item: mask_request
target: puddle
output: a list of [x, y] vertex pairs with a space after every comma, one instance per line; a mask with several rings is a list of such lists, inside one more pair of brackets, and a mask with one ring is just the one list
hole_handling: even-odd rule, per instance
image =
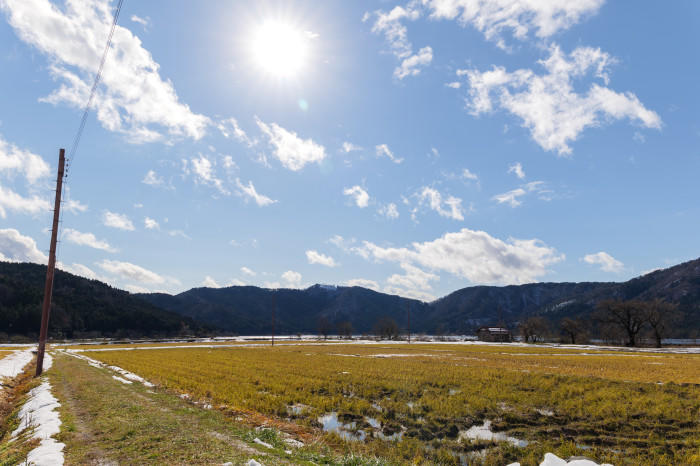
[[299, 403], [293, 405], [287, 406], [287, 410], [289, 414], [295, 415], [299, 415], [303, 414], [304, 411], [309, 408], [309, 406]]
[[359, 430], [355, 431], [357, 423], [353, 422], [347, 424], [343, 424], [338, 419], [337, 412], [331, 412], [318, 418], [318, 422], [322, 424], [324, 432], [335, 432], [342, 438], [346, 440], [364, 441], [367, 435], [363, 430]]
[[365, 417], [365, 421], [372, 427], [375, 429], [379, 429], [381, 428], [381, 424], [380, 423], [377, 419], [370, 417]]
[[491, 421], [485, 420], [483, 425], [479, 426], [476, 425], [471, 427], [468, 430], [459, 432], [459, 439], [480, 440], [499, 442], [508, 442], [519, 447], [526, 447], [529, 443], [528, 441], [517, 439], [513, 437], [510, 437], [503, 433], [491, 431]]

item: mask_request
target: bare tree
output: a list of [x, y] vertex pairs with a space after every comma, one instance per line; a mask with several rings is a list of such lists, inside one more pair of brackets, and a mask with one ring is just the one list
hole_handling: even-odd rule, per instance
[[397, 337], [399, 333], [398, 325], [395, 320], [388, 317], [382, 317], [375, 326], [375, 334], [383, 339], [393, 339]]
[[519, 330], [524, 342], [532, 342], [543, 341], [549, 333], [549, 325], [545, 318], [534, 316], [528, 318], [519, 324]]
[[324, 340], [327, 339], [328, 336], [332, 329], [332, 326], [330, 322], [325, 316], [321, 316], [319, 319], [318, 324], [318, 333], [323, 336]]
[[567, 341], [572, 344], [581, 343], [586, 339], [586, 324], [580, 319], [564, 318], [560, 324], [560, 328], [562, 335], [564, 335]]
[[642, 329], [647, 319], [647, 304], [640, 301], [630, 301], [606, 300], [600, 302], [597, 307], [597, 311], [595, 317], [598, 321], [604, 324], [608, 324], [618, 328], [623, 331], [626, 337], [626, 346], [636, 347], [638, 342], [637, 337]]
[[350, 321], [343, 321], [338, 324], [337, 329], [339, 335], [348, 339], [352, 339], [353, 327]]
[[661, 347], [661, 340], [669, 335], [671, 330], [676, 323], [681, 319], [682, 315], [678, 310], [678, 305], [667, 302], [657, 298], [646, 305], [646, 321], [651, 328], [651, 331], [655, 339], [656, 347]]

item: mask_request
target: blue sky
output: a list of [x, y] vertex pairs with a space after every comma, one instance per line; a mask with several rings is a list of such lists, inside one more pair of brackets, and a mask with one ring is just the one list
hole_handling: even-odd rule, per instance
[[[700, 4], [690, 1], [660, 2], [553, 1], [534, 6], [523, 0], [499, 0], [486, 5], [472, 0], [368, 1], [135, 2], [126, 0], [87, 126], [68, 178], [58, 260], [64, 269], [133, 291], [182, 291], [192, 287], [249, 284], [273, 287], [304, 287], [314, 283], [353, 284], [427, 300], [473, 284], [515, 284], [539, 281], [617, 281], [698, 257], [700, 142], [700, 31]], [[45, 262], [58, 147], [70, 147], [104, 46], [115, 2], [103, 0], [0, 0], [0, 90], [0, 259]]]

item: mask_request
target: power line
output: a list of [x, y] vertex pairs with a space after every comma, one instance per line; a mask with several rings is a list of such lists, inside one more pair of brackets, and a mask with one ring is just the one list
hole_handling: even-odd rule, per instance
[[86, 124], [89, 111], [91, 105], [101, 78], [102, 73], [108, 52], [111, 46], [113, 36], [122, 6], [123, 0], [119, 0], [114, 13], [113, 20], [106, 45], [101, 58], [100, 64], [91, 89], [90, 94], [83, 113], [78, 130], [73, 141], [71, 149], [68, 154], [66, 172], [65, 177], [68, 177], [69, 172]]

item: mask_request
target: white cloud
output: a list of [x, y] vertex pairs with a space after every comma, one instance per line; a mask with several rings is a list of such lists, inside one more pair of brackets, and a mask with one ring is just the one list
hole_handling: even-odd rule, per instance
[[[171, 81], [162, 79], [159, 73], [159, 66], [137, 37], [125, 27], [117, 26], [114, 33], [112, 46], [93, 105], [98, 119], [106, 129], [126, 134], [132, 142], [156, 141], [164, 138], [164, 132], [173, 137], [202, 138], [210, 121], [207, 117], [192, 112], [188, 106], [180, 102]], [[64, 103], [81, 110], [87, 102], [95, 72], [100, 62], [112, 20], [112, 8], [108, 0], [68, 1], [63, 10], [46, 0], [3, 0], [0, 4], [7, 14], [9, 22], [21, 39], [47, 55], [51, 63], [49, 68], [53, 77], [61, 82], [60, 87], [42, 100], [55, 104]]]
[[606, 272], [619, 273], [624, 270], [624, 264], [605, 252], [602, 251], [594, 254], [589, 254], [583, 257], [583, 261], [589, 264], [595, 265], [599, 265], [601, 270]]
[[329, 267], [335, 267], [338, 265], [333, 258], [333, 257], [325, 255], [314, 250], [306, 250], [306, 256], [309, 264], [316, 264], [323, 265]]
[[245, 266], [242, 266], [240, 269], [243, 274], [250, 276], [255, 276], [257, 275], [256, 272]]
[[353, 287], [354, 286], [366, 288], [376, 291], [380, 290], [379, 284], [375, 281], [367, 279], [359, 278], [347, 280], [344, 283], [345, 286]]
[[389, 203], [389, 204], [381, 206], [377, 209], [379, 214], [386, 217], [390, 219], [397, 219], [399, 216], [399, 214], [396, 203]]
[[346, 141], [342, 143], [342, 151], [346, 153], [349, 153], [354, 151], [358, 151], [362, 150], [362, 147], [356, 145], [350, 142]]
[[216, 125], [224, 137], [229, 138], [233, 137], [235, 139], [249, 147], [252, 147], [258, 143], [249, 137], [245, 131], [241, 128], [235, 118], [229, 118], [219, 121]]
[[536, 1], [524, 0], [493, 0], [489, 1], [467, 0], [424, 0], [422, 3], [428, 8], [430, 19], [457, 20], [462, 26], [471, 25], [481, 32], [489, 40], [495, 41], [502, 48], [506, 47], [502, 35], [504, 31], [509, 30], [513, 37], [519, 40], [526, 40], [533, 29], [537, 38], [544, 39], [569, 28], [588, 16], [595, 14], [605, 0], [579, 0], [575, 1], [565, 0]]
[[72, 243], [110, 252], [116, 252], [117, 250], [111, 246], [110, 246], [108, 242], [104, 240], [98, 240], [93, 233], [84, 233], [70, 228], [66, 228], [63, 233], [65, 240]]
[[202, 286], [212, 288], [221, 288], [221, 284], [220, 286], [212, 277], [208, 276], [206, 276], [202, 283]]
[[182, 237], [182, 238], [190, 240], [192, 238], [191, 237], [181, 230], [170, 230], [169, 232], [168, 230], [168, 235], [172, 237]]
[[435, 300], [437, 298], [429, 292], [413, 289], [405, 289], [400, 287], [390, 286], [386, 286], [382, 291], [387, 294], [396, 295], [407, 298], [414, 299], [426, 302], [430, 302]]
[[22, 173], [31, 186], [39, 180], [49, 175], [49, 166], [41, 157], [26, 150], [21, 149], [0, 137], [0, 174], [4, 174], [11, 175], [15, 172]]
[[62, 270], [85, 278], [96, 280], [104, 281], [106, 280], [96, 274], [93, 270], [86, 266], [78, 263], [74, 263], [70, 265], [61, 263], [57, 263], [57, 267]]
[[520, 179], [524, 179], [526, 176], [524, 171], [520, 162], [517, 162], [512, 165], [510, 165], [508, 169], [508, 173], [513, 173]]
[[403, 162], [403, 158], [396, 157], [393, 153], [389, 148], [387, 144], [382, 144], [375, 146], [375, 149], [377, 157], [386, 157], [390, 159], [393, 163], [399, 164]]
[[88, 206], [75, 199], [68, 199], [65, 203], [64, 209], [69, 212], [76, 214], [85, 212], [88, 210]]
[[166, 279], [160, 275], [154, 272], [139, 266], [132, 263], [113, 260], [105, 260], [96, 264], [101, 268], [108, 273], [119, 276], [124, 279], [133, 280], [141, 283], [154, 284], [162, 284], [166, 282]]
[[493, 237], [482, 231], [475, 231], [464, 228], [458, 232], [448, 233], [432, 241], [412, 243], [410, 247], [382, 247], [367, 241], [360, 247], [353, 248], [354, 252], [367, 259], [372, 258], [378, 261], [387, 261], [418, 266], [437, 272], [442, 271], [467, 279], [474, 283], [485, 284], [519, 284], [532, 282], [548, 272], [547, 267], [564, 259], [564, 255], [559, 255], [554, 248], [549, 247], [537, 239], [523, 240], [510, 238], [506, 241]]
[[418, 210], [422, 207], [426, 205], [432, 210], [436, 212], [441, 216], [455, 220], [464, 220], [464, 210], [462, 207], [462, 200], [454, 196], [450, 196], [443, 200], [443, 196], [436, 189], [428, 187], [423, 187], [419, 192], [414, 195], [418, 198], [417, 205], [412, 212], [412, 218], [415, 220]]
[[253, 185], [252, 181], [248, 181], [248, 185], [243, 185], [240, 180], [241, 179], [236, 178], [235, 180], [239, 195], [243, 196], [246, 200], [251, 199], [259, 206], [261, 207], [269, 205], [278, 202], [277, 200], [274, 200], [264, 195], [258, 193]]
[[216, 177], [214, 173], [213, 163], [210, 159], [202, 154], [198, 154], [198, 158], [193, 158], [189, 160], [189, 165], [195, 177], [195, 182], [215, 187], [220, 193], [227, 195], [231, 193], [223, 186], [222, 180]]
[[150, 24], [150, 19], [149, 17], [143, 18], [138, 16], [134, 14], [134, 15], [131, 16], [130, 20], [141, 25], [146, 29]]
[[325, 148], [315, 142], [311, 139], [302, 139], [294, 132], [286, 130], [275, 123], [266, 124], [256, 117], [256, 122], [261, 131], [268, 137], [269, 144], [274, 148], [273, 153], [283, 165], [285, 167], [293, 171], [297, 171], [303, 168], [307, 164], [322, 161], [326, 156]]
[[365, 208], [368, 206], [370, 197], [366, 190], [358, 185], [349, 188], [345, 188], [343, 192], [344, 195], [352, 197], [356, 205], [361, 208]]
[[549, 58], [538, 62], [546, 69], [546, 74], [538, 75], [530, 69], [520, 69], [510, 73], [502, 67], [494, 66], [493, 70], [482, 72], [475, 70], [458, 70], [458, 75], [467, 76], [470, 100], [468, 104], [473, 115], [491, 112], [496, 105], [520, 118], [537, 144], [547, 151], [557, 151], [559, 155], [570, 154], [572, 150], [569, 144], [577, 139], [585, 128], [599, 126], [608, 121], [627, 118], [648, 128], [661, 128], [661, 120], [659, 115], [645, 107], [633, 93], [619, 93], [593, 82], [585, 94], [576, 92], [573, 83], [574, 79], [592, 73], [607, 85], [608, 80], [607, 69], [615, 60], [606, 53], [589, 47], [579, 47], [567, 56], [556, 46], [551, 46]]
[[160, 225], [159, 224], [156, 220], [149, 217], [145, 217], [144, 220], [144, 225], [146, 229], [160, 229]]
[[532, 192], [543, 193], [552, 193], [543, 188], [544, 182], [540, 181], [533, 181], [505, 193], [495, 195], [492, 199], [498, 202], [499, 204], [506, 203], [514, 208], [523, 204], [520, 198]]
[[427, 46], [422, 48], [415, 54], [409, 56], [403, 59], [399, 67], [394, 70], [394, 77], [401, 80], [407, 76], [415, 76], [421, 73], [421, 68], [431, 64], [433, 57], [433, 52], [431, 46]]
[[288, 270], [281, 275], [282, 279], [286, 282], [287, 286], [291, 288], [299, 287], [301, 283], [302, 276], [300, 273], [290, 270]]
[[150, 293], [152, 292], [149, 288], [141, 286], [131, 284], [127, 284], [122, 287], [127, 291], [131, 293]]
[[[388, 12], [379, 10], [373, 13], [376, 19], [372, 27], [372, 33], [383, 34], [393, 54], [401, 63], [394, 71], [394, 76], [399, 79], [409, 76], [414, 76], [420, 73], [420, 68], [429, 65], [432, 60], [432, 49], [428, 46], [422, 48], [415, 54], [407, 35], [407, 27], [401, 22], [405, 20], [413, 21], [420, 17], [420, 11], [414, 7], [413, 3], [406, 7], [397, 6]], [[373, 15], [365, 14], [363, 21], [367, 20]]]
[[0, 229], [0, 260], [16, 262], [28, 262], [41, 263], [45, 264], [48, 260], [47, 256], [38, 249], [36, 243], [32, 237], [22, 235], [17, 229]]
[[477, 175], [473, 173], [468, 169], [464, 168], [461, 176], [464, 179], [475, 181], [479, 181], [479, 179]]
[[115, 213], [110, 211], [104, 211], [102, 219], [104, 225], [110, 227], [127, 231], [134, 231], [135, 229], [133, 224], [131, 220], [124, 214]]
[[[399, 79], [419, 74], [422, 67], [428, 66], [432, 60], [432, 48], [428, 46], [421, 48], [416, 54], [409, 39], [405, 22], [415, 21], [425, 15], [434, 20], [455, 20], [464, 27], [471, 25], [484, 34], [487, 40], [495, 41], [498, 47], [508, 49], [502, 34], [507, 31], [517, 40], [526, 40], [533, 32], [538, 39], [547, 39], [558, 32], [569, 28], [584, 18], [597, 12], [605, 0], [580, 0], [576, 1], [564, 0], [535, 1], [529, 0], [495, 0], [491, 1], [475, 0], [412, 0], [405, 6], [396, 6], [388, 12], [380, 10], [364, 15], [363, 22], [375, 17], [371, 32], [383, 34], [393, 54], [402, 63], [394, 71], [394, 76]], [[453, 88], [460, 88], [460, 83], [455, 82], [446, 84]]]
[[425, 291], [433, 289], [429, 282], [439, 280], [439, 276], [435, 274], [423, 271], [419, 268], [407, 263], [401, 263], [400, 267], [404, 270], [405, 274], [393, 274], [387, 279], [387, 283], [396, 287], [400, 287], [411, 290], [418, 289]]
[[164, 182], [163, 178], [157, 175], [155, 171], [151, 170], [149, 170], [142, 181], [142, 183], [153, 186], [159, 186], [164, 184]]
[[461, 83], [456, 81], [454, 82], [447, 83], [444, 85], [453, 89], [457, 89], [461, 88]]
[[39, 197], [35, 195], [31, 197], [24, 197], [10, 189], [0, 185], [0, 218], [6, 218], [8, 210], [21, 213], [38, 214], [44, 212], [49, 212], [51, 209], [51, 205], [48, 200]]

